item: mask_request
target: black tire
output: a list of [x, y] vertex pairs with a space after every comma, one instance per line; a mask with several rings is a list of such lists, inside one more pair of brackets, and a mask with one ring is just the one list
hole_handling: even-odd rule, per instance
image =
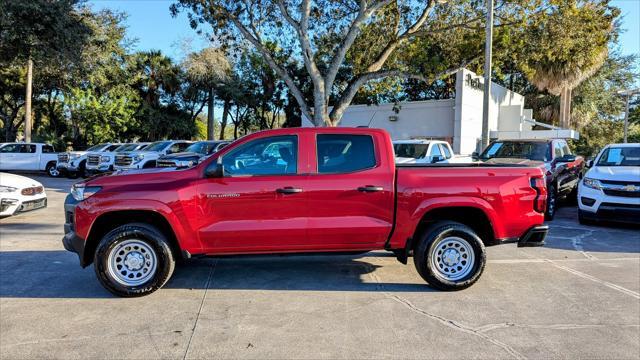
[[[440, 290], [449, 291], [461, 290], [467, 288], [475, 283], [480, 277], [484, 269], [486, 262], [486, 253], [484, 245], [482, 241], [472, 229], [460, 223], [448, 221], [442, 221], [430, 225], [420, 236], [414, 250], [414, 264], [419, 274], [431, 286]], [[454, 267], [460, 264], [466, 265], [462, 259], [473, 259], [473, 263], [469, 264], [468, 272], [463, 277], [456, 279], [448, 279], [443, 273], [447, 267], [439, 271], [436, 267], [444, 263], [438, 255], [441, 250], [441, 246], [449, 246], [443, 240], [456, 237], [462, 239], [470, 246], [474, 256], [465, 257], [465, 252], [460, 251], [460, 262], [452, 267], [451, 271], [455, 271]], [[457, 250], [462, 250], [459, 246]]]
[[[137, 297], [147, 295], [164, 286], [171, 277], [175, 267], [175, 261], [170, 244], [166, 236], [156, 228], [150, 225], [142, 223], [132, 223], [117, 227], [102, 238], [96, 250], [94, 257], [94, 267], [97, 277], [105, 289], [118, 296], [125, 297]], [[153, 250], [157, 262], [154, 273], [143, 283], [132, 285], [123, 284], [109, 269], [109, 257], [113, 251], [118, 251], [118, 246], [128, 240], [138, 240]], [[114, 252], [113, 256], [117, 258], [119, 254]], [[141, 248], [139, 254], [146, 253]]]
[[156, 166], [156, 161], [149, 161], [144, 164], [142, 168], [144, 169], [151, 168], [155, 168]]
[[84, 178], [87, 176], [86, 171], [86, 160], [83, 160], [79, 165], [78, 172], [78, 176], [82, 178]]
[[558, 201], [556, 187], [552, 184], [547, 189], [548, 193], [547, 198], [547, 208], [545, 212], [545, 220], [552, 221], [557, 211]]
[[567, 196], [566, 199], [566, 203], [570, 205], [577, 205], [578, 203], [578, 185], [576, 184], [575, 186]]
[[60, 176], [60, 171], [57, 170], [57, 166], [56, 162], [49, 162], [46, 166], [45, 170], [47, 174], [49, 177], [53, 177], [55, 178]]

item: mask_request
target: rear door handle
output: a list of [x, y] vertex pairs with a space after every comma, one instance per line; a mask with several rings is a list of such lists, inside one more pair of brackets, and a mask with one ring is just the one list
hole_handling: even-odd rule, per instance
[[357, 190], [363, 192], [377, 192], [385, 190], [383, 188], [383, 187], [378, 186], [366, 185], [367, 186], [360, 187], [359, 186]]
[[299, 193], [303, 192], [303, 189], [299, 188], [287, 187], [283, 187], [285, 188], [280, 188], [276, 189], [276, 192], [282, 194], [292, 194]]

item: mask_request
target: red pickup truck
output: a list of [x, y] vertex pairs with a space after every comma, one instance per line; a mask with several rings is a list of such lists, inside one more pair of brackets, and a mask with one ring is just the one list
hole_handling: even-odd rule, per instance
[[486, 262], [485, 246], [513, 242], [521, 246], [542, 246], [548, 229], [543, 223], [547, 197], [543, 170], [536, 166], [488, 164], [418, 164], [396, 165], [390, 136], [383, 130], [363, 128], [299, 128], [262, 131], [239, 139], [195, 167], [183, 169], [146, 169], [99, 176], [74, 185], [65, 202], [65, 248], [78, 254], [81, 266], [85, 267], [93, 263], [98, 279], [106, 289], [119, 296], [138, 296], [150, 293], [163, 286], [171, 276], [177, 259], [204, 256], [287, 253], [392, 251], [403, 264], [412, 255], [417, 272], [433, 287], [444, 290], [458, 290], [470, 286], [480, 277]]

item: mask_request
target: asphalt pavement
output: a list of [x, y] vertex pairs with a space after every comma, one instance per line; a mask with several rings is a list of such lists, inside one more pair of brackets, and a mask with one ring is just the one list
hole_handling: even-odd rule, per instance
[[544, 248], [518, 248], [514, 245], [489, 247], [487, 267], [478, 283], [463, 292], [440, 292], [429, 287], [417, 274], [411, 261], [405, 267], [387, 252], [372, 252], [357, 256], [277, 256], [195, 260], [179, 266], [166, 287], [144, 298], [125, 299], [114, 297], [100, 286], [91, 267], [81, 269], [76, 255], [65, 251], [60, 241], [63, 235], [63, 201], [73, 180], [35, 177], [47, 187], [48, 208], [0, 220], [0, 357], [4, 359], [25, 358], [160, 358], [167, 359], [238, 358], [352, 359], [357, 358], [579, 358], [640, 359], [640, 229], [614, 226], [579, 226], [575, 206], [560, 209]]

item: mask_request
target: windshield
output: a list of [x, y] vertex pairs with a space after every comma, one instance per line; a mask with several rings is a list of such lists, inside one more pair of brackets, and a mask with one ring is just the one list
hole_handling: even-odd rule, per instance
[[513, 142], [494, 142], [482, 153], [481, 158], [486, 160], [493, 158], [519, 158], [540, 161], [547, 161], [550, 157], [548, 150], [548, 146], [546, 142]]
[[426, 157], [426, 153], [428, 149], [429, 144], [425, 144], [421, 143], [411, 144], [397, 143], [393, 145], [396, 157], [411, 158], [418, 159]]
[[124, 144], [115, 149], [114, 152], [119, 152], [130, 151], [135, 150], [138, 145], [139, 144]]
[[155, 142], [151, 144], [144, 148], [145, 151], [161, 151], [171, 143], [170, 141], [158, 141], [160, 142]]
[[598, 161], [596, 165], [599, 166], [640, 166], [640, 147], [611, 147], [604, 150]]
[[87, 149], [86, 151], [98, 151], [105, 147], [108, 144], [99, 144], [97, 145], [96, 145]]
[[213, 149], [216, 145], [216, 143], [206, 142], [196, 142], [185, 149], [185, 152], [193, 152], [203, 154], [207, 154], [211, 153]]

